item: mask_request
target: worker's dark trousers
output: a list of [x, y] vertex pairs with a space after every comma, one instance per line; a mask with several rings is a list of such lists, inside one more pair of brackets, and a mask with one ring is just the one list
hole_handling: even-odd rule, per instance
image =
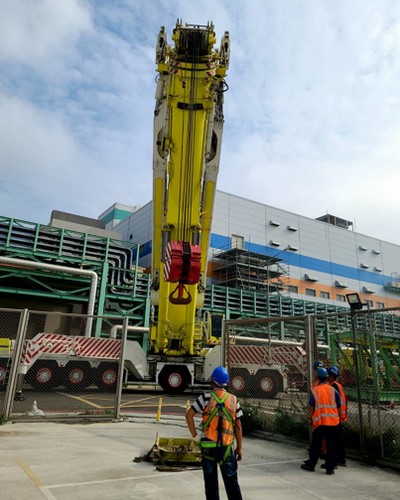
[[[202, 449], [202, 464], [206, 498], [208, 500], [219, 500], [218, 483], [218, 463], [222, 460], [226, 450], [226, 447], [221, 447], [217, 448], [210, 448]], [[222, 475], [228, 500], [243, 500], [238, 482], [237, 469], [238, 468], [237, 461], [232, 452], [231, 452], [223, 463], [219, 465]]]
[[337, 462], [340, 464], [346, 464], [346, 458], [344, 444], [343, 429], [343, 425], [341, 422], [338, 427], [338, 432], [337, 453]]
[[330, 471], [334, 469], [336, 465], [337, 444], [339, 435], [339, 425], [333, 426], [320, 425], [313, 431], [310, 452], [310, 458], [306, 463], [314, 468], [317, 463], [320, 455], [322, 443], [325, 437], [327, 450], [326, 459], [326, 470]]

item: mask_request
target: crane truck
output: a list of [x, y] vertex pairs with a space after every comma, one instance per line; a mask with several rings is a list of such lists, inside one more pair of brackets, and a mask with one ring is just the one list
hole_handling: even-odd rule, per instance
[[[153, 168], [153, 227], [152, 250], [151, 323], [148, 342], [128, 340], [125, 352], [124, 366], [135, 381], [157, 383], [168, 393], [181, 393], [189, 386], [209, 382], [213, 369], [221, 363], [221, 348], [218, 339], [210, 333], [210, 317], [201, 317], [200, 313], [204, 300], [209, 243], [224, 121], [223, 108], [224, 92], [228, 89], [225, 78], [229, 64], [230, 51], [229, 32], [224, 32], [219, 49], [215, 49], [216, 37], [213, 24], [201, 25], [184, 24], [178, 20], [172, 34], [173, 46], [168, 43], [166, 30], [162, 26], [158, 35], [156, 48], [157, 80], [154, 119]], [[21, 372], [26, 374], [26, 380], [36, 387], [49, 387], [62, 384], [68, 387], [86, 387], [94, 381], [103, 389], [112, 389], [116, 383], [121, 343], [119, 339], [91, 337], [90, 331], [83, 337], [71, 337], [54, 333], [40, 333], [26, 342], [21, 361]], [[8, 363], [4, 358], [0, 362], [0, 382], [6, 380]]]

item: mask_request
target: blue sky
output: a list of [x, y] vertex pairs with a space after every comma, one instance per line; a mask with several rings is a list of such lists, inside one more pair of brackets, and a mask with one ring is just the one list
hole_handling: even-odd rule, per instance
[[48, 223], [53, 208], [95, 218], [114, 202], [140, 206], [150, 201], [152, 180], [152, 129], [156, 72], [155, 45], [160, 26], [164, 25], [170, 35], [178, 17], [189, 23], [205, 24], [212, 19], [215, 25], [218, 42], [226, 29], [231, 35], [231, 63], [227, 79], [230, 89], [225, 95], [225, 126], [218, 189], [314, 218], [327, 212], [354, 222], [356, 231], [400, 244], [400, 168], [400, 2], [368, 0], [256, 0], [249, 1], [202, 0], [3, 0], [0, 23], [0, 214], [35, 222]]

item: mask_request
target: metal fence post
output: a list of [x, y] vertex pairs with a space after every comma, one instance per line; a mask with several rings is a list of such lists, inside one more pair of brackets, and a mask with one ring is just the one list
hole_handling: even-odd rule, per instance
[[17, 385], [18, 375], [18, 369], [21, 357], [25, 339], [29, 315], [28, 309], [24, 309], [21, 315], [19, 323], [18, 330], [13, 352], [12, 363], [11, 363], [9, 379], [5, 396], [4, 412], [4, 416], [8, 421], [12, 410], [13, 401]]
[[[313, 376], [314, 372], [313, 369], [313, 365], [316, 355], [316, 348], [315, 327], [314, 323], [315, 319], [310, 315], [305, 316], [305, 342], [306, 346], [307, 366], [307, 386], [308, 394], [310, 394], [311, 389], [313, 382]], [[312, 430], [309, 426], [309, 436], [311, 442], [312, 434]]]
[[382, 427], [382, 423], [380, 405], [380, 396], [379, 381], [377, 361], [377, 354], [376, 337], [372, 327], [371, 314], [368, 308], [368, 326], [370, 338], [371, 363], [373, 378], [373, 384], [374, 398], [376, 403], [377, 411], [377, 415], [379, 430], [380, 447], [381, 453], [381, 458], [385, 458], [384, 445], [383, 440]]
[[228, 330], [228, 326], [226, 323], [225, 318], [222, 319], [221, 336], [221, 365], [227, 367], [225, 368], [229, 369], [229, 366], [227, 366], [227, 348], [229, 337]]
[[129, 321], [129, 317], [125, 316], [123, 320], [123, 323], [121, 339], [121, 347], [119, 361], [119, 367], [118, 376], [116, 397], [115, 410], [115, 418], [118, 419], [120, 418], [120, 412], [122, 389], [123, 383], [124, 367], [124, 363], [126, 346], [128, 330]]
[[307, 386], [308, 392], [310, 391], [313, 383], [313, 377], [314, 373], [313, 369], [313, 365], [316, 355], [316, 341], [314, 333], [314, 318], [310, 315], [305, 316], [305, 341], [306, 345], [307, 367]]
[[355, 312], [351, 310], [351, 319], [352, 335], [354, 347], [354, 365], [356, 377], [356, 387], [358, 407], [359, 427], [360, 447], [361, 451], [365, 451], [365, 441], [363, 419], [362, 407], [361, 386], [359, 366], [358, 347], [356, 335]]

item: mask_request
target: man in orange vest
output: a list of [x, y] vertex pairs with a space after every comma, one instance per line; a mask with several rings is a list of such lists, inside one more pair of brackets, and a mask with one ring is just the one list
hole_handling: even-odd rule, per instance
[[[243, 500], [238, 482], [237, 469], [237, 461], [242, 460], [242, 428], [240, 419], [243, 413], [236, 397], [225, 390], [230, 378], [225, 367], [219, 366], [212, 372], [212, 390], [199, 396], [186, 413], [186, 419], [189, 430], [193, 438], [198, 437], [193, 417], [198, 413], [202, 413], [202, 432], [200, 444], [202, 455], [202, 463], [206, 500], [219, 500], [218, 483], [218, 464], [221, 471], [228, 500]], [[236, 450], [232, 449], [236, 438]]]
[[340, 372], [338, 368], [334, 366], [331, 366], [327, 369], [328, 373], [328, 383], [338, 391], [340, 396], [341, 406], [341, 419], [339, 425], [338, 431], [339, 433], [337, 447], [337, 465], [346, 466], [346, 458], [345, 453], [344, 442], [342, 432], [342, 423], [347, 422], [347, 396], [341, 383], [337, 380], [340, 374]]
[[312, 427], [312, 439], [310, 451], [310, 458], [301, 465], [301, 469], [313, 472], [320, 456], [321, 446], [324, 439], [326, 439], [327, 448], [326, 465], [326, 474], [333, 475], [336, 464], [336, 445], [341, 413], [341, 405], [339, 393], [329, 384], [327, 383], [328, 373], [325, 368], [320, 367], [317, 370], [318, 385], [311, 388], [308, 411], [309, 422]]

